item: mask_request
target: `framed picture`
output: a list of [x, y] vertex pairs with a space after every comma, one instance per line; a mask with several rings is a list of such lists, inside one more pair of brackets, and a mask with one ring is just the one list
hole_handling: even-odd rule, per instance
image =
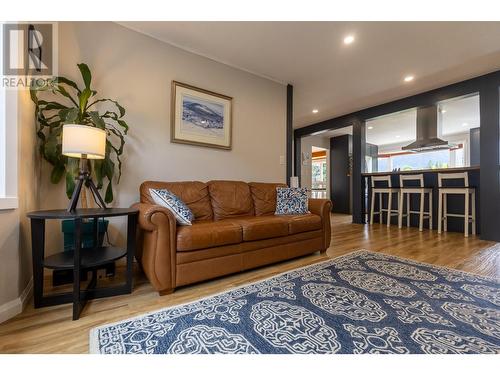
[[231, 149], [232, 144], [232, 98], [227, 96], [178, 82], [172, 81], [172, 88], [171, 119], [171, 142], [188, 144], [225, 149]]

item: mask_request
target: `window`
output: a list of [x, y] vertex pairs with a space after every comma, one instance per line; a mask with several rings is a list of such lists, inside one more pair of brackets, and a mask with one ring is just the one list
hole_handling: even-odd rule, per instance
[[327, 163], [326, 156], [322, 158], [316, 158], [312, 160], [312, 198], [326, 198], [327, 171]]
[[[2, 84], [0, 88], [0, 198], [5, 197], [5, 182], [6, 146], [6, 139], [5, 124], [6, 120], [5, 105], [5, 89]], [[3, 46], [1, 41], [4, 37], [0, 31], [0, 48], [3, 52]], [[3, 53], [0, 62], [0, 71], [4, 72], [3, 71]]]
[[479, 94], [475, 93], [469, 95], [453, 98], [436, 103], [435, 107], [437, 122], [434, 129], [438, 138], [448, 142], [447, 149], [437, 149], [415, 153], [406, 151], [405, 146], [416, 140], [417, 118], [417, 108], [412, 108], [402, 111], [366, 120], [366, 147], [374, 152], [369, 155], [377, 159], [372, 165], [373, 172], [385, 172], [395, 170], [419, 170], [464, 167], [479, 164], [479, 147], [480, 123]]
[[[6, 89], [3, 84], [0, 84], [0, 210], [5, 209], [13, 209], [18, 207], [17, 190], [17, 91]], [[3, 74], [4, 49], [3, 42], [3, 24], [0, 22], [0, 74]]]
[[[0, 90], [0, 198], [4, 198], [6, 194], [5, 190], [5, 181], [6, 175], [5, 171], [6, 163], [6, 133], [5, 129], [6, 117], [6, 107], [5, 103], [6, 97], [5, 92], [6, 90], [2, 83]], [[3, 42], [3, 24], [0, 23], [0, 50], [2, 54], [0, 61], [0, 71], [3, 75], [3, 62], [4, 58], [3, 53], [4, 53]]]
[[439, 150], [417, 153], [398, 153], [379, 155], [378, 160], [378, 171], [383, 172], [395, 170], [410, 170], [433, 169], [438, 169], [456, 167], [464, 167], [465, 165], [464, 150], [463, 143], [462, 143], [451, 149]]
[[326, 188], [326, 177], [327, 173], [326, 169], [327, 167], [326, 158], [321, 159], [312, 160], [312, 189], [321, 189]]

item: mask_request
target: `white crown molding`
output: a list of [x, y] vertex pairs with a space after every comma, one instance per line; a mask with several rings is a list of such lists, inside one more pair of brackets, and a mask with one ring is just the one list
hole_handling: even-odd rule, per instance
[[1, 323], [17, 315], [23, 311], [25, 307], [31, 296], [33, 289], [33, 279], [31, 278], [27, 285], [19, 297], [15, 299], [0, 305], [0, 323]]

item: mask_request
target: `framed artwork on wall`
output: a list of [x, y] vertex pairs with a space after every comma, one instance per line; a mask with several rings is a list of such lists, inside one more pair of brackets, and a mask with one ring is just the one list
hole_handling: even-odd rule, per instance
[[176, 81], [172, 81], [171, 126], [171, 142], [211, 147], [230, 150], [232, 146], [232, 98], [227, 96], [185, 84]]

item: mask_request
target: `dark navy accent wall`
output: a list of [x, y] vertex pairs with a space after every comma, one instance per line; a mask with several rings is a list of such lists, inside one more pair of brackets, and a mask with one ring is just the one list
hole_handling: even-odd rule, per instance
[[330, 191], [331, 199], [334, 203], [332, 206], [332, 212], [338, 213], [351, 214], [351, 181], [350, 160], [350, 155], [352, 155], [352, 135], [342, 135], [344, 136], [332, 137], [330, 140]]
[[[500, 105], [499, 100], [500, 70], [488, 74], [415, 95], [361, 110], [356, 112], [330, 119], [295, 130], [294, 135], [295, 140], [308, 135], [352, 125], [353, 129], [353, 172], [352, 191], [353, 201], [352, 205], [353, 217], [353, 223], [364, 223], [365, 199], [361, 174], [364, 169], [365, 160], [364, 156], [365, 152], [365, 121], [368, 119], [412, 108], [434, 105], [440, 101], [474, 93], [480, 93], [480, 126], [481, 130], [480, 143], [480, 184], [479, 195], [482, 202], [490, 202], [480, 206], [481, 234], [482, 239], [500, 241], [500, 231], [497, 226], [500, 221], [500, 128], [499, 117]], [[300, 169], [300, 154], [295, 156], [296, 168]]]
[[499, 228], [500, 218], [500, 183], [499, 168], [500, 164], [499, 155], [499, 138], [500, 140], [499, 123], [499, 92], [498, 81], [493, 82], [486, 82], [480, 92], [480, 126], [481, 130], [480, 145], [480, 166], [481, 170], [480, 179], [480, 192], [481, 200], [488, 203], [480, 206], [480, 215], [482, 224], [481, 229], [481, 238], [487, 240], [500, 241], [500, 232]]
[[361, 174], [364, 172], [365, 156], [365, 122], [358, 119], [356, 119], [353, 124], [353, 152], [352, 157], [353, 161], [352, 170], [352, 211], [353, 223], [365, 223], [365, 201], [364, 197], [365, 197], [362, 185], [362, 178]]

